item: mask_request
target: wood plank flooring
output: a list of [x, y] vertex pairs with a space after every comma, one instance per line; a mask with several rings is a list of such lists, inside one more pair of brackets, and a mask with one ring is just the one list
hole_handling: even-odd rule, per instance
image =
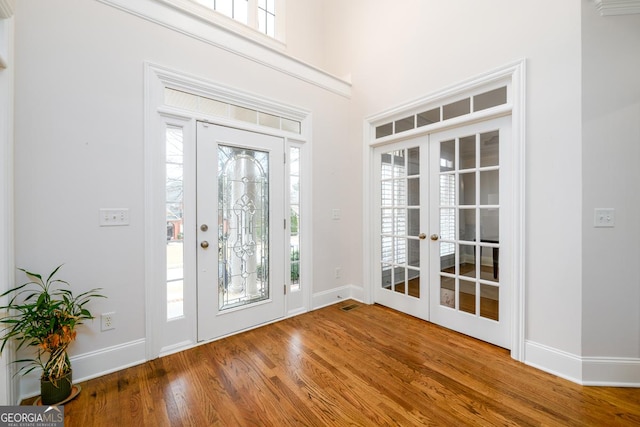
[[[65, 407], [65, 426], [385, 426], [465, 426], [640, 426], [640, 389], [583, 387], [511, 360], [507, 351], [377, 305], [372, 306], [346, 301], [340, 304], [318, 310], [82, 383], [82, 393]], [[357, 304], [356, 308], [345, 312], [341, 307]]]

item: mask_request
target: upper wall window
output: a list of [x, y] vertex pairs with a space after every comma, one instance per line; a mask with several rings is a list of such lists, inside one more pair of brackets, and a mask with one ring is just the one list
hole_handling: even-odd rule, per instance
[[281, 22], [283, 16], [282, 9], [284, 6], [284, 0], [192, 0], [195, 2], [235, 20], [275, 39], [284, 41], [283, 31], [279, 29], [284, 27]]

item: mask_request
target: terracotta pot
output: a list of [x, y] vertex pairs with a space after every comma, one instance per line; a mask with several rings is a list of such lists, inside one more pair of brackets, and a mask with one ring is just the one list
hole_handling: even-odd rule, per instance
[[72, 370], [68, 373], [54, 382], [45, 379], [41, 379], [41, 401], [43, 405], [52, 405], [63, 401], [72, 394]]

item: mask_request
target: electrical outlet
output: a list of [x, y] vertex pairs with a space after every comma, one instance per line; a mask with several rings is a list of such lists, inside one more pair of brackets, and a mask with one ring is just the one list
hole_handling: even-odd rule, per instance
[[110, 330], [115, 329], [115, 312], [111, 312], [107, 313], [102, 313], [101, 316], [101, 331], [106, 331]]

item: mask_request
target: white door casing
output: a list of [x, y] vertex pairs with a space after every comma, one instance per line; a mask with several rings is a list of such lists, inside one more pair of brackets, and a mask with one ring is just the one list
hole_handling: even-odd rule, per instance
[[[298, 226], [300, 235], [300, 263], [299, 280], [302, 286], [286, 295], [285, 305], [287, 316], [304, 312], [311, 306], [313, 282], [313, 265], [306, 261], [312, 259], [312, 223], [311, 198], [305, 196], [311, 193], [311, 114], [307, 111], [224, 86], [208, 80], [150, 63], [145, 63], [145, 252], [146, 336], [144, 342], [146, 353], [140, 357], [149, 360], [197, 345], [197, 274], [196, 261], [198, 249], [199, 230], [196, 226], [196, 140], [197, 122], [203, 121], [216, 125], [262, 134], [276, 136], [285, 142], [288, 151], [292, 147], [299, 149], [300, 191], [303, 195], [299, 209], [302, 220]], [[184, 190], [185, 194], [184, 231], [184, 315], [176, 318], [167, 318], [167, 265], [165, 163], [165, 141], [167, 128], [181, 129], [184, 141]], [[180, 91], [191, 96], [199, 96], [258, 111], [267, 111], [286, 120], [300, 123], [299, 131], [294, 133], [235, 119], [229, 115], [218, 116], [166, 104], [166, 90]], [[283, 257], [287, 257], [291, 248], [283, 249]]]
[[[510, 319], [509, 346], [512, 358], [524, 361], [525, 331], [525, 149], [525, 123], [526, 61], [522, 59], [453, 85], [406, 104], [397, 106], [365, 119], [363, 131], [364, 141], [364, 178], [363, 204], [365, 208], [363, 215], [363, 246], [364, 250], [363, 281], [368, 284], [364, 289], [364, 302], [375, 303], [380, 263], [380, 251], [377, 247], [380, 234], [380, 221], [375, 217], [379, 215], [379, 187], [376, 183], [378, 147], [432, 134], [454, 128], [502, 117], [509, 117], [511, 128], [511, 143], [508, 155], [501, 160], [502, 176], [510, 185], [508, 191], [502, 192], [500, 197], [511, 202], [508, 211], [501, 210], [501, 216], [508, 218], [505, 233], [510, 239], [509, 257], [501, 255], [501, 269], [511, 271], [509, 303], [511, 307]], [[472, 99], [470, 112], [453, 118], [425, 125], [418, 123], [418, 113], [439, 108], [444, 119], [443, 106], [468, 97]], [[475, 96], [501, 86], [507, 88], [505, 103], [485, 109], [474, 109]], [[417, 118], [413, 128], [397, 131], [398, 123], [413, 115]], [[381, 135], [377, 133], [379, 126], [390, 124], [385, 130], [390, 132]]]

